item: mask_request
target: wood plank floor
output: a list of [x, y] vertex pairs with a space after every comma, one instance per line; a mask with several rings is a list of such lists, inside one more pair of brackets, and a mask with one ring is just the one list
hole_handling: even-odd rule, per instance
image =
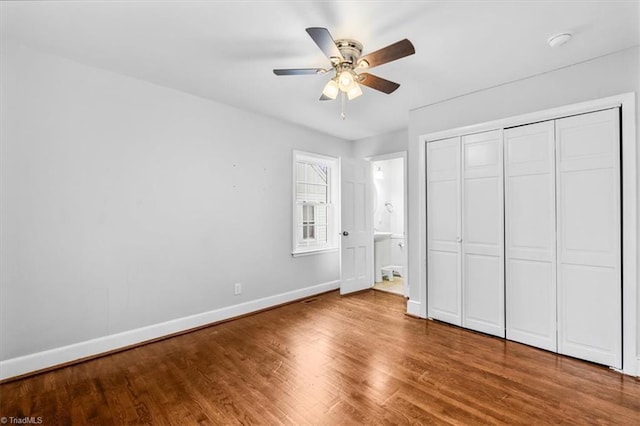
[[640, 425], [640, 381], [603, 367], [449, 326], [404, 316], [404, 298], [375, 290], [344, 297], [334, 292], [258, 314], [0, 386], [0, 417], [40, 416], [45, 424], [296, 424], [558, 424], [590, 424]]

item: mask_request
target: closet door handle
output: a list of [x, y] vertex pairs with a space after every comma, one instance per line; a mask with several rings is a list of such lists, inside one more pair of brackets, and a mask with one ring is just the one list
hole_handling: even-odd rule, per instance
[[460, 243], [461, 241], [462, 243], [462, 239], [459, 235], [456, 239], [456, 242]]

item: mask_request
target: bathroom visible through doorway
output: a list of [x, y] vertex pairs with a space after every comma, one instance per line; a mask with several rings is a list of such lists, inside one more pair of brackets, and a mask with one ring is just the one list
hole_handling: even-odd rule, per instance
[[405, 169], [406, 153], [397, 153], [371, 159], [373, 200], [374, 252], [374, 289], [408, 296], [408, 283], [406, 279], [407, 263], [405, 234], [406, 218], [406, 176]]

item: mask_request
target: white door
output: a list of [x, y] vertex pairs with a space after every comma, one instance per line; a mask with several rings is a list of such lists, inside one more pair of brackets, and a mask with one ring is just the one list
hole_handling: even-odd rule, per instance
[[501, 337], [505, 337], [504, 318], [504, 252], [503, 167], [502, 130], [462, 136], [462, 258], [462, 309], [463, 315], [462, 326]]
[[342, 163], [341, 184], [341, 275], [340, 294], [346, 294], [370, 288], [373, 284], [373, 237], [371, 193], [370, 186], [370, 167], [368, 161], [343, 159]]
[[608, 110], [556, 120], [556, 141], [557, 207], [558, 229], [557, 241], [558, 261], [558, 351], [564, 354], [619, 368], [622, 364], [621, 347], [621, 290], [620, 151], [619, 110], [615, 108]]
[[462, 325], [461, 286], [461, 270], [460, 177], [460, 138], [457, 137], [428, 143], [426, 147], [427, 163], [427, 240], [428, 262], [427, 266], [428, 284], [428, 317], [440, 320], [457, 325]]
[[548, 121], [504, 130], [505, 182], [506, 329], [506, 335], [508, 339], [557, 352], [556, 323], [556, 249], [555, 158], [554, 121]]

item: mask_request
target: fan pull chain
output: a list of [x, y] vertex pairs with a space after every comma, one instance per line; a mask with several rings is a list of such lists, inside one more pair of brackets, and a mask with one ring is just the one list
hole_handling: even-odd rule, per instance
[[345, 92], [341, 92], [341, 114], [342, 120], [345, 120], [346, 118], [345, 110], [346, 104], [346, 94]]

